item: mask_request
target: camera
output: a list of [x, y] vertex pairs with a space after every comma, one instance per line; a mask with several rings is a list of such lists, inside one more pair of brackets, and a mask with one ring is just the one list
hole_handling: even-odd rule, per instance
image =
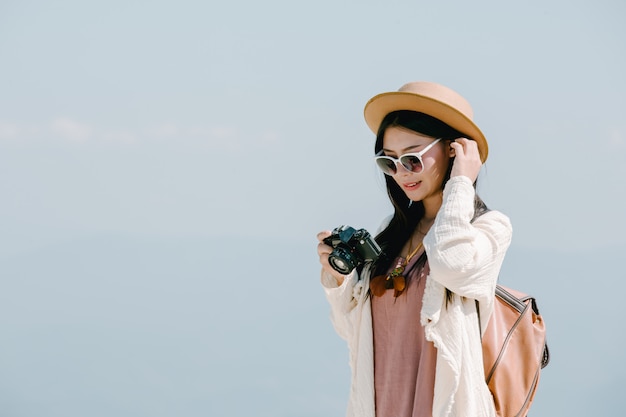
[[324, 239], [324, 243], [334, 248], [329, 257], [329, 264], [338, 272], [345, 275], [350, 273], [353, 269], [367, 261], [375, 261], [382, 254], [382, 250], [377, 243], [365, 229], [356, 230], [346, 225], [335, 228], [330, 236]]

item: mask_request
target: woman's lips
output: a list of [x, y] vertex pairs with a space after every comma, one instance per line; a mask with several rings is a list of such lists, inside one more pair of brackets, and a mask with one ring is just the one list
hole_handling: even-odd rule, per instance
[[419, 188], [421, 181], [419, 182], [413, 182], [405, 183], [402, 185], [404, 189], [410, 191]]

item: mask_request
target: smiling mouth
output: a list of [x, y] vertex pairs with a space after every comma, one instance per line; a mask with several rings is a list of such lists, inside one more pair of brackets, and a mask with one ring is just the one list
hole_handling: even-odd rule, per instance
[[403, 184], [403, 187], [407, 189], [413, 189], [417, 187], [421, 184], [421, 180], [420, 182], [415, 182], [407, 183]]

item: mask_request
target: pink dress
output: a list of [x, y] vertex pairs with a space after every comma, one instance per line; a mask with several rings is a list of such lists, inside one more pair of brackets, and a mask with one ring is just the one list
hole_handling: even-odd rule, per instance
[[[432, 417], [432, 410], [437, 350], [433, 344], [425, 339], [424, 330], [420, 322], [420, 315], [426, 279], [429, 271], [428, 262], [421, 268], [413, 268], [420, 256], [415, 256], [404, 270], [409, 271], [408, 283], [403, 293], [396, 298], [393, 289], [389, 289], [380, 298], [371, 294], [374, 344], [374, 373], [376, 417]], [[392, 265], [396, 265], [397, 258]]]

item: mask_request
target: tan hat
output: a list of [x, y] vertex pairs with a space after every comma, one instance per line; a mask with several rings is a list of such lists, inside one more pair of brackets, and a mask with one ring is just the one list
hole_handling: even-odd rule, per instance
[[371, 130], [376, 134], [382, 121], [387, 114], [399, 110], [410, 110], [424, 113], [436, 118], [462, 133], [477, 142], [482, 162], [486, 161], [488, 154], [488, 145], [486, 139], [480, 129], [472, 122], [473, 111], [468, 101], [451, 89], [442, 85], [430, 82], [412, 82], [404, 85], [396, 92], [389, 92], [376, 95], [367, 102], [364, 111], [365, 120]]

